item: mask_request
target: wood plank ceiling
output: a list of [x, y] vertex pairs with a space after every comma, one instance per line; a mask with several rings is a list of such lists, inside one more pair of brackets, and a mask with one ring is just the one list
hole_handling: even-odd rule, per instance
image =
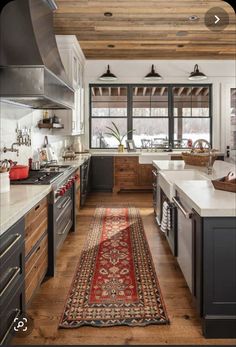
[[[173, 1], [161, 0], [78, 0], [56, 0], [58, 8], [54, 15], [54, 22], [55, 34], [76, 35], [87, 59], [213, 59], [235, 59], [236, 23], [235, 13], [228, 3], [220, 0], [177, 0]], [[210, 30], [205, 26], [205, 12], [214, 7], [222, 7], [229, 15], [229, 24], [224, 30], [219, 32]], [[190, 21], [189, 16], [197, 16], [196, 21]], [[105, 17], [104, 12], [111, 12], [112, 16]]]

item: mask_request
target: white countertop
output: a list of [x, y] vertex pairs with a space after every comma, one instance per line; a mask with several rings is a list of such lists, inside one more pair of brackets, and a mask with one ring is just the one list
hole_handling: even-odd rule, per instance
[[215, 161], [211, 175], [207, 175], [207, 168], [203, 167], [187, 165], [182, 161], [159, 160], [161, 161], [153, 161], [153, 165], [157, 168], [158, 171], [189, 170], [195, 170], [200, 172], [203, 176], [203, 180], [177, 180], [173, 182], [175, 190], [186, 200], [190, 208], [192, 208], [203, 217], [232, 217], [236, 216], [236, 194], [229, 192], [217, 190], [214, 187], [211, 180], [221, 178], [227, 175], [229, 171], [235, 172], [236, 170], [235, 164], [218, 160]]
[[200, 216], [205, 217], [236, 217], [236, 194], [219, 190], [216, 190], [212, 184], [211, 180], [195, 181], [180, 181], [175, 184], [175, 188], [178, 193], [182, 196], [189, 206], [195, 210]]
[[0, 194], [0, 236], [21, 218], [43, 198], [50, 193], [51, 189], [51, 185], [12, 185], [9, 192], [3, 193]]
[[62, 158], [59, 159], [58, 162], [59, 165], [69, 165], [76, 168], [76, 167], [80, 167], [87, 159], [91, 157], [91, 154], [90, 153], [86, 154], [76, 155], [76, 158], [72, 160], [65, 160]]
[[[0, 194], [0, 235], [4, 233], [7, 230], [21, 218], [42, 199], [51, 191], [51, 185], [11, 185], [9, 192]], [[92, 155], [88, 154], [77, 155], [76, 160], [69, 160], [65, 161], [61, 158], [58, 162], [59, 165], [68, 165], [72, 166], [76, 168], [80, 166]]]
[[198, 166], [188, 165], [182, 160], [160, 160], [158, 161], [154, 160], [153, 162], [153, 166], [159, 171], [163, 171], [182, 170], [196, 170], [201, 172], [205, 174], [208, 178], [209, 179], [214, 179], [223, 177], [228, 174], [229, 171], [234, 171], [235, 173], [236, 168], [234, 164], [227, 162], [219, 160], [215, 161], [213, 166], [212, 175], [208, 175], [207, 172], [207, 168]]

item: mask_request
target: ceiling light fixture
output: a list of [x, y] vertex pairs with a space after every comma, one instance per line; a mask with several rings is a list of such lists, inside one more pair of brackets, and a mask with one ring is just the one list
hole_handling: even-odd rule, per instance
[[107, 70], [104, 74], [99, 77], [99, 80], [108, 81], [112, 81], [117, 80], [117, 77], [112, 73], [111, 73], [109, 65], [108, 64]]
[[203, 73], [199, 71], [198, 64], [195, 64], [194, 69], [193, 73], [192, 71], [189, 77], [187, 78], [190, 80], [195, 80], [193, 81], [207, 79], [207, 76]]
[[161, 77], [156, 71], [155, 72], [154, 65], [152, 65], [151, 72], [150, 72], [143, 78], [146, 80], [158, 80], [162, 79], [162, 75]]
[[104, 15], [106, 17], [112, 17], [113, 15], [113, 13], [111, 12], [105, 12]]
[[195, 15], [192, 15], [188, 17], [188, 20], [191, 21], [195, 21], [199, 20], [199, 17]]

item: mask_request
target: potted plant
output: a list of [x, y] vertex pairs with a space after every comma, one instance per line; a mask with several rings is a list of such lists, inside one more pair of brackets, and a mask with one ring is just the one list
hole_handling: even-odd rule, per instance
[[130, 130], [124, 134], [122, 136], [117, 126], [114, 122], [112, 122], [113, 128], [111, 127], [106, 126], [106, 128], [111, 131], [104, 134], [109, 135], [117, 139], [119, 143], [118, 148], [118, 152], [123, 152], [124, 150], [124, 145], [122, 143], [123, 139], [130, 133], [131, 133], [136, 130]]

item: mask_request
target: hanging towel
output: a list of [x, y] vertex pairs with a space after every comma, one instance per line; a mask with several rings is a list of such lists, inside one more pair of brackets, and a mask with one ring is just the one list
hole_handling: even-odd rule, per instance
[[163, 203], [162, 212], [162, 216], [161, 225], [160, 227], [161, 231], [165, 233], [166, 231], [171, 229], [171, 220], [170, 209], [168, 204], [165, 200]]

